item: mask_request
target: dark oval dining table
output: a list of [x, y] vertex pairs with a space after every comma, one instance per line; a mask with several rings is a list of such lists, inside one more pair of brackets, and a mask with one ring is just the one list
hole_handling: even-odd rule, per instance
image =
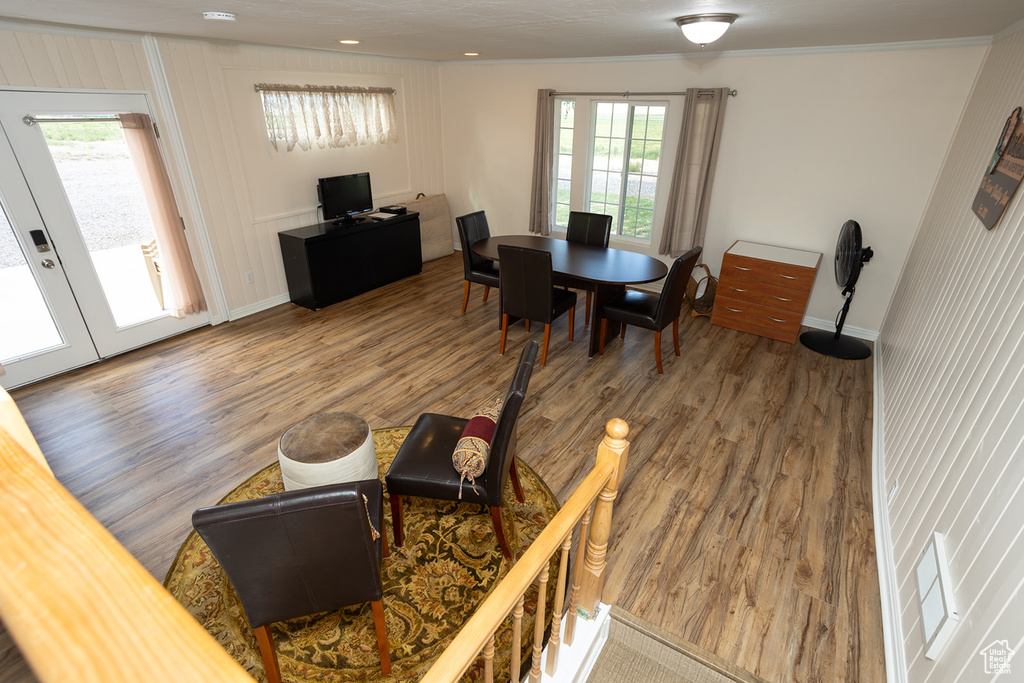
[[[482, 257], [499, 261], [498, 246], [507, 245], [543, 250], [551, 253], [553, 273], [573, 278], [594, 291], [594, 302], [590, 325], [590, 336], [589, 357], [598, 353], [600, 335], [599, 312], [605, 302], [625, 289], [626, 285], [632, 285], [654, 282], [667, 276], [668, 267], [659, 259], [643, 254], [617, 249], [599, 247], [536, 235], [497, 235], [479, 241], [472, 245], [473, 251]], [[609, 325], [609, 339], [619, 333], [620, 326]]]

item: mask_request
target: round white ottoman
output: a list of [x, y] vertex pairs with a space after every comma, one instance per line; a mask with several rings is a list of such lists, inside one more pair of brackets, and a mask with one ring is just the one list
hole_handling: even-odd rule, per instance
[[315, 415], [300, 421], [288, 429], [280, 439], [278, 453], [285, 490], [298, 490], [321, 485], [378, 478], [377, 460], [371, 432], [365, 420], [354, 414], [343, 412], [334, 412]]

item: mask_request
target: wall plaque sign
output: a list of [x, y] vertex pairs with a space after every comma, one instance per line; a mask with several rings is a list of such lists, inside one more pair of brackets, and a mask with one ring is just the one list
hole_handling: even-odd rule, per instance
[[1024, 122], [1022, 122], [1022, 107], [1017, 107], [1008, 117], [998, 140], [992, 157], [973, 204], [973, 211], [989, 231], [995, 227], [1024, 175]]

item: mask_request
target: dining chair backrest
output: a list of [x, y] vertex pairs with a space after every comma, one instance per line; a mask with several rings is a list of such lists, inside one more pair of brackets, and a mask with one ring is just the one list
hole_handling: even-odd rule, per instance
[[381, 566], [382, 538], [373, 539], [368, 514], [371, 509], [381, 509], [383, 493], [381, 481], [375, 479], [311, 488], [271, 495], [262, 498], [198, 509], [192, 515], [193, 526], [208, 545], [234, 587], [251, 626], [255, 627], [382, 598]]
[[470, 271], [476, 270], [490, 261], [474, 253], [471, 246], [479, 241], [490, 237], [489, 229], [485, 212], [481, 210], [456, 218], [457, 228], [459, 233], [464, 263], [465, 273], [468, 279]]
[[567, 241], [580, 243], [607, 248], [609, 244], [611, 227], [613, 218], [609, 215], [583, 212], [571, 211], [568, 220], [566, 237]]
[[697, 246], [675, 259], [666, 278], [655, 314], [655, 323], [658, 329], [663, 329], [680, 314], [681, 307], [685, 297], [686, 285], [702, 251], [701, 247]]
[[507, 245], [498, 245], [500, 269], [501, 313], [512, 316], [545, 323], [551, 323], [553, 310], [552, 255], [546, 251]]
[[484, 484], [488, 500], [492, 506], [500, 506], [515, 452], [516, 440], [516, 425], [532, 373], [538, 350], [538, 343], [533, 339], [523, 349], [510, 386], [494, 429]]

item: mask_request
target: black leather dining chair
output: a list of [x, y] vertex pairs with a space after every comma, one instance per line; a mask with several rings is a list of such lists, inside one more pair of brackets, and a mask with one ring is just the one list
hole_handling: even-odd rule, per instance
[[254, 630], [269, 682], [280, 683], [280, 669], [268, 624], [371, 601], [382, 673], [390, 674], [391, 666], [382, 603], [383, 589], [381, 573], [382, 558], [388, 555], [383, 518], [383, 487], [379, 480], [373, 479], [275, 494], [262, 498], [198, 509], [192, 515], [192, 524], [219, 562], [238, 595], [247, 618]]
[[502, 325], [499, 354], [504, 354], [510, 317], [523, 318], [528, 332], [531, 319], [545, 323], [545, 329], [540, 365], [545, 365], [550, 338], [551, 324], [562, 314], [568, 312], [568, 340], [572, 342], [574, 331], [574, 314], [577, 297], [575, 292], [554, 288], [553, 283], [551, 254], [546, 251], [506, 245], [501, 245], [498, 249], [500, 263]]
[[483, 258], [472, 251], [472, 245], [481, 240], [490, 237], [489, 229], [486, 216], [484, 211], [478, 211], [463, 216], [457, 217], [456, 222], [461, 244], [464, 267], [465, 282], [463, 303], [461, 312], [464, 314], [466, 310], [472, 281], [484, 285], [483, 302], [487, 301], [490, 287], [499, 287], [499, 269], [493, 260]]
[[[575, 211], [570, 211], [567, 224], [566, 241], [580, 243], [603, 248], [608, 248], [613, 217], [609, 215]], [[592, 299], [592, 285], [583, 281], [565, 276], [555, 278], [555, 284], [578, 289], [586, 290], [585, 311], [585, 326], [589, 325]]]
[[603, 354], [608, 320], [622, 324], [621, 336], [624, 340], [626, 325], [633, 325], [655, 331], [655, 353], [658, 372], [663, 375], [661, 355], [661, 333], [671, 323], [673, 327], [673, 336], [675, 355], [680, 356], [678, 329], [679, 319], [688, 279], [702, 251], [702, 247], [696, 247], [677, 258], [673, 263], [667, 276], [660, 296], [635, 290], [628, 290], [612, 298], [604, 304], [599, 312], [601, 323], [599, 342], [599, 354]]
[[524, 501], [515, 461], [516, 425], [535, 362], [538, 344], [531, 340], [523, 350], [504, 401], [491, 438], [487, 465], [476, 485], [465, 485], [452, 463], [452, 455], [469, 420], [440, 414], [429, 413], [421, 414], [402, 444], [385, 477], [391, 508], [396, 547], [404, 543], [403, 520], [403, 498], [411, 496], [453, 501], [474, 502], [489, 507], [496, 536], [505, 557], [511, 559], [512, 553], [509, 538], [515, 530], [504, 528], [501, 512], [504, 493], [510, 478], [517, 500]]

